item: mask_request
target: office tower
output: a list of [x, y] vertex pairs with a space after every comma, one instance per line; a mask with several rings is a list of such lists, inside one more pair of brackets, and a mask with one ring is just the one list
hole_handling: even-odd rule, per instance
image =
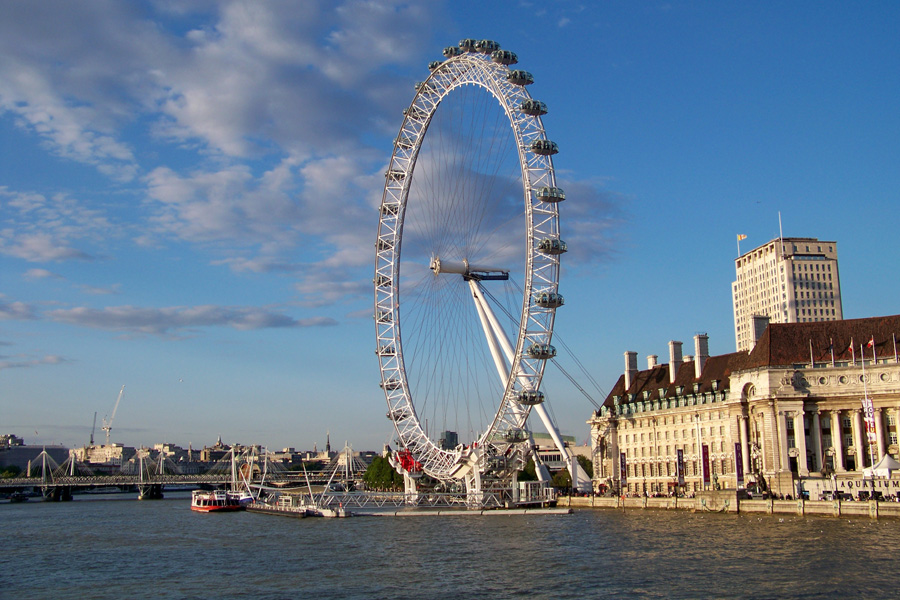
[[841, 320], [843, 318], [838, 269], [836, 242], [819, 240], [815, 238], [776, 238], [739, 256], [735, 261], [736, 279], [733, 284], [733, 297], [736, 350], [751, 350], [769, 323], [785, 323]]

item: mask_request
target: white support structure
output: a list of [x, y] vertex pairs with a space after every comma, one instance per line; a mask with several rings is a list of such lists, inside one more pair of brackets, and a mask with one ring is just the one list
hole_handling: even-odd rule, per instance
[[[501, 384], [505, 386], [509, 373], [505, 363], [501, 363], [496, 351], [497, 343], [501, 346], [509, 362], [513, 361], [515, 355], [511, 344], [490, 306], [485, 299], [475, 279], [469, 279], [469, 284], [478, 313], [501, 379]], [[540, 403], [533, 407], [553, 440], [563, 459], [571, 476], [573, 489], [580, 491], [590, 491], [592, 487], [591, 480], [569, 450], [565, 445], [557, 428], [550, 417], [544, 405]], [[540, 471], [542, 477], [546, 476], [546, 467]], [[528, 381], [523, 381], [523, 388], [527, 385]]]

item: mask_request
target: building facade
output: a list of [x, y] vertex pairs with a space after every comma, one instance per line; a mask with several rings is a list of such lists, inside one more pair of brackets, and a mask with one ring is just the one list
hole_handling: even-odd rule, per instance
[[736, 348], [740, 351], [750, 351], [769, 323], [795, 323], [839, 320], [843, 318], [836, 241], [820, 241], [815, 238], [777, 238], [743, 254], [735, 260], [736, 278], [732, 286]]
[[[865, 496], [876, 492], [885, 496], [900, 494], [900, 479], [872, 478], [871, 468], [887, 454], [899, 460], [898, 425], [900, 418], [900, 369], [896, 341], [900, 328], [900, 315], [856, 320], [770, 324], [751, 351], [706, 357], [706, 335], [695, 336], [696, 357], [681, 357], [681, 342], [670, 342], [670, 364], [657, 365], [655, 356], [648, 357], [648, 369], [638, 371], [635, 352], [626, 352], [626, 370], [590, 420], [596, 489], [617, 493], [646, 494], [692, 493], [699, 490], [749, 488], [787, 497], [801, 495], [816, 499], [838, 492]], [[684, 467], [679, 474], [679, 453]], [[871, 399], [870, 409], [862, 400]]]

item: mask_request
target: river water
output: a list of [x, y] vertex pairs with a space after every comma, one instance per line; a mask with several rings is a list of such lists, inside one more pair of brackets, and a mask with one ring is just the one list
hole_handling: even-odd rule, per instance
[[508, 515], [388, 518], [296, 519], [250, 513], [202, 514], [190, 511], [188, 494], [175, 493], [160, 501], [137, 501], [134, 495], [80, 496], [68, 503], [0, 504], [3, 546], [0, 555], [0, 598], [108, 599], [275, 599], [300, 598], [383, 599], [482, 598], [898, 598], [897, 554], [900, 521], [883, 519], [735, 515], [645, 510], [579, 510], [569, 515]]

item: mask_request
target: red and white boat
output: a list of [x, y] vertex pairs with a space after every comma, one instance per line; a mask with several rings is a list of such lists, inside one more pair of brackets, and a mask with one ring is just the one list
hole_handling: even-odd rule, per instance
[[204, 512], [224, 512], [245, 510], [246, 506], [246, 502], [242, 502], [241, 495], [239, 494], [222, 490], [207, 491], [201, 490], [196, 490], [192, 492], [192, 498], [191, 509], [195, 511]]

